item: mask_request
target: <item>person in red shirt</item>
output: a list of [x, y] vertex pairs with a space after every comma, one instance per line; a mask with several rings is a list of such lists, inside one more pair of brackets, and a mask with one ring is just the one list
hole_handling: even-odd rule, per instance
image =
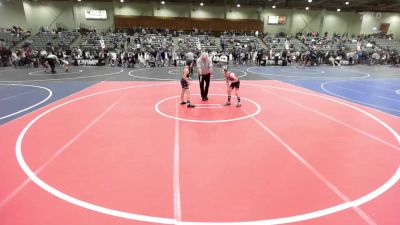
[[231, 105], [231, 94], [233, 90], [235, 90], [235, 94], [237, 98], [237, 102], [236, 107], [241, 107], [241, 100], [239, 95], [240, 81], [236, 76], [235, 74], [229, 71], [227, 66], [225, 65], [223, 68], [224, 72], [224, 76], [226, 81], [227, 86], [228, 100], [224, 105], [224, 106], [228, 106]]

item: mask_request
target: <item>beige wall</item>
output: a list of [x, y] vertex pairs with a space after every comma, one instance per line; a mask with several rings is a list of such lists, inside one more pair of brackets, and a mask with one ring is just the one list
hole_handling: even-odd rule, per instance
[[202, 7], [198, 6], [194, 6], [191, 13], [191, 17], [194, 18], [225, 18], [225, 7], [219, 6], [204, 6]]
[[[400, 13], [395, 14], [393, 13], [381, 13], [380, 17], [375, 14], [377, 13], [373, 13], [367, 12], [369, 13], [363, 13], [358, 16], [362, 18], [361, 29], [360, 27], [361, 32], [366, 34], [373, 33], [378, 31], [381, 24], [382, 23], [389, 23], [390, 25], [388, 33], [394, 34], [395, 37], [399, 39], [400, 37]], [[376, 30], [372, 29], [374, 28], [378, 29]]]
[[47, 2], [45, 3], [41, 2], [37, 2], [23, 1], [23, 8], [25, 12], [25, 16], [27, 21], [27, 26], [37, 33], [41, 26], [47, 26], [51, 29], [54, 29], [56, 27], [56, 23], [60, 23], [70, 28], [75, 27], [73, 19], [73, 15], [72, 6], [69, 2]]
[[3, 28], [8, 28], [14, 26], [19, 26], [24, 29], [28, 27], [27, 26], [24, 9], [23, 8], [22, 0], [13, 0], [11, 1], [0, 1], [0, 27]]
[[[114, 3], [112, 2], [85, 2], [83, 1], [79, 3], [74, 3], [73, 7], [75, 24], [78, 26], [82, 23], [88, 26], [93, 26], [97, 28], [99, 30], [103, 30], [111, 28], [114, 26]], [[89, 20], [85, 18], [85, 10], [92, 10], [107, 10], [107, 20]]]
[[361, 20], [360, 19], [358, 15], [359, 14], [347, 12], [341, 12], [329, 11], [331, 12], [326, 12], [324, 19], [323, 28], [323, 32], [328, 32], [331, 34], [334, 32], [341, 34], [347, 33], [350, 35], [354, 34], [356, 35], [360, 33]]
[[165, 17], [189, 17], [191, 10], [187, 5], [181, 5], [167, 4], [165, 5], [156, 5], [154, 11], [154, 16]]
[[[11, 0], [10, 2], [4, 1], [0, 7], [0, 27], [9, 27], [13, 25], [30, 28], [35, 32], [42, 26], [49, 26], [53, 29], [57, 23], [61, 23], [72, 29], [78, 26], [82, 23], [90, 26], [94, 26], [101, 30], [113, 27], [114, 22], [113, 15], [152, 16], [173, 17], [212, 18], [243, 19], [261, 19], [264, 23], [264, 31], [274, 33], [283, 31], [289, 33], [317, 31], [321, 33], [327, 31], [331, 34], [335, 32], [340, 33], [358, 34], [361, 33], [369, 34], [374, 32], [373, 27], [379, 29], [380, 23], [390, 23], [389, 33], [394, 33], [397, 38], [400, 38], [400, 13], [382, 13], [381, 18], [377, 18], [375, 14], [369, 13], [362, 14], [349, 12], [323, 11], [292, 9], [280, 9], [249, 7], [243, 6], [239, 8], [219, 6], [206, 5], [202, 7], [197, 4], [171, 4], [161, 5], [158, 3], [152, 3], [148, 4], [131, 2], [127, 3], [111, 2], [87, 2], [83, 1], [79, 3], [74, 0], [68, 1], [49, 1]], [[85, 20], [84, 15], [84, 9], [105, 9], [108, 13], [108, 20]], [[287, 16], [287, 23], [283, 25], [271, 25], [267, 24], [268, 16], [272, 15], [281, 16]]]
[[[226, 18], [229, 19], [258, 19], [257, 7], [244, 7], [236, 8], [238, 7], [233, 7], [229, 9], [228, 10], [226, 13]], [[221, 12], [224, 13], [224, 12], [225, 11]]]
[[151, 4], [135, 3], [116, 3], [114, 11], [116, 16], [117, 15], [136, 16], [153, 16], [154, 10], [152, 5]]
[[[89, 26], [94, 26], [98, 29], [101, 30], [110, 28], [114, 26], [114, 3], [110, 2], [75, 2], [73, 3], [69, 1], [51, 1], [41, 2], [23, 1], [23, 8], [27, 22], [27, 26], [37, 33], [41, 26], [47, 26], [51, 29], [55, 28], [57, 23], [61, 23], [71, 29], [73, 29], [82, 24]], [[85, 9], [96, 9], [100, 10], [102, 9], [107, 10], [108, 20], [87, 20], [85, 17]]]

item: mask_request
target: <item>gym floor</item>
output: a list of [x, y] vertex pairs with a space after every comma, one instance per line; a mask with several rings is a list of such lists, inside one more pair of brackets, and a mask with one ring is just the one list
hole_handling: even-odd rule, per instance
[[237, 66], [230, 69], [241, 79], [242, 108], [221, 106], [226, 102], [226, 88], [220, 68], [216, 68], [210, 88], [209, 101], [201, 102], [196, 74], [191, 86], [192, 100], [198, 107], [191, 109], [179, 105], [181, 67], [143, 68], [73, 67], [66, 74], [60, 67], [55, 75], [36, 68], [0, 68], [0, 225], [94, 224], [99, 225], [175, 224], [201, 225], [206, 224], [231, 225], [239, 224], [354, 225], [399, 225], [398, 207], [400, 202], [400, 69], [386, 66], [318, 67], [253, 67]]

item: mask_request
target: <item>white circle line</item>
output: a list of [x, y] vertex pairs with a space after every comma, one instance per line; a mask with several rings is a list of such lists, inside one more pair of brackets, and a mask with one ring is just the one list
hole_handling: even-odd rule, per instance
[[[170, 74], [173, 75], [179, 75], [179, 72], [181, 70], [171, 70], [167, 72]], [[176, 71], [177, 71], [178, 73], [172, 73]]]
[[[173, 119], [187, 122], [200, 123], [221, 123], [230, 122], [247, 119], [255, 116], [261, 112], [261, 108], [259, 104], [252, 100], [242, 97], [241, 98], [256, 105], [257, 109], [256, 112], [253, 113], [249, 115], [237, 118], [232, 119], [218, 120], [201, 120], [189, 119], [181, 118], [174, 116], [172, 116], [162, 112], [159, 108], [159, 105], [166, 101], [174, 98], [178, 98], [180, 96], [172, 96], [159, 101], [155, 106], [155, 108], [156, 112], [165, 117]], [[221, 94], [208, 94], [211, 96], [225, 96], [227, 95]]]
[[33, 76], [51, 75], [63, 75], [74, 74], [81, 73], [84, 71], [82, 70], [78, 70], [69, 72], [58, 73], [54, 73], [56, 74], [50, 73], [35, 73], [38, 72], [43, 72], [41, 71], [37, 71], [29, 72], [28, 75]]
[[[250, 72], [256, 74], [267, 76], [272, 76], [285, 77], [292, 78], [311, 79], [321, 79], [321, 78], [326, 79], [343, 78], [341, 77], [323, 76], [313, 76], [315, 77], [307, 76], [299, 76], [283, 75], [271, 73], [265, 73], [252, 71], [251, 69], [256, 68], [261, 68], [259, 67], [249, 67], [248, 69], [247, 67], [247, 72]], [[352, 79], [356, 79], [367, 78], [371, 76], [370, 74], [362, 72], [357, 71], [353, 71], [342, 69], [341, 70], [358, 73], [365, 74], [364, 76], [355, 77], [351, 77]]]
[[[340, 81], [329, 81], [321, 84], [320, 87], [322, 90], [329, 94], [340, 98], [345, 99], [352, 102], [356, 102], [361, 104], [377, 108], [393, 112], [400, 112], [400, 111], [392, 108], [390, 108], [383, 106], [374, 104], [359, 100], [350, 98], [333, 92], [334, 91], [329, 91], [327, 87], [326, 87], [327, 85], [339, 82]], [[343, 82], [345, 82], [345, 80], [340, 80]]]
[[[129, 72], [128, 74], [129, 76], [138, 78], [142, 79], [146, 79], [160, 81], [177, 81], [180, 79], [162, 78], [157, 78], [147, 77], [139, 76], [132, 73], [134, 72], [146, 70], [153, 69], [151, 68], [141, 68], [143, 69], [134, 70]], [[245, 71], [243, 71], [235, 69], [230, 69], [233, 71], [237, 71], [243, 73], [243, 75], [242, 76], [238, 76], [238, 78], [242, 78], [247, 76], [249, 74]], [[222, 78], [219, 78], [217, 79], [211, 79], [215, 81], [221, 81], [226, 79]], [[172, 71], [180, 71], [178, 70], [171, 70], [167, 73], [174, 75], [179, 75], [177, 74], [169, 73]]]
[[[109, 76], [121, 73], [125, 70], [121, 69], [118, 69], [121, 71], [111, 73], [96, 75], [87, 76], [79, 77], [64, 78], [56, 79], [45, 79], [29, 80], [11, 81], [0, 81], [0, 83], [6, 83], [13, 82], [11, 83], [18, 82], [28, 82], [45, 81], [54, 81], [71, 80], [80, 79], [91, 78], [96, 77]], [[117, 69], [116, 67], [115, 69]]]
[[[162, 84], [155, 84], [136, 86], [132, 86], [95, 93], [67, 101], [48, 110], [36, 117], [25, 126], [18, 137], [16, 144], [16, 154], [17, 160], [20, 166], [30, 179], [41, 188], [59, 198], [78, 206], [105, 214], [123, 218], [147, 222], [166, 224], [193, 225], [205, 225], [209, 224], [226, 225], [273, 225], [291, 223], [313, 219], [342, 211], [354, 207], [359, 206], [376, 198], [394, 186], [400, 180], [400, 166], [392, 177], [382, 185], [373, 191], [357, 199], [350, 202], [346, 202], [335, 206], [316, 211], [294, 216], [264, 220], [240, 222], [189, 222], [177, 221], [174, 219], [158, 217], [147, 216], [120, 211], [103, 207], [74, 198], [54, 188], [43, 181], [31, 170], [25, 161], [22, 154], [22, 142], [25, 135], [31, 126], [42, 117], [58, 108], [76, 101], [97, 95], [134, 88], [155, 86], [160, 85], [175, 84], [173, 83], [164, 83]], [[242, 85], [256, 86], [276, 89], [309, 95], [317, 97], [346, 106], [363, 114], [379, 123], [389, 131], [396, 139], [400, 145], [400, 136], [396, 131], [383, 121], [371, 114], [357, 107], [336, 99], [318, 94], [272, 86], [267, 85], [247, 84]]]
[[6, 85], [17, 86], [21, 86], [32, 87], [41, 89], [45, 90], [49, 93], [47, 97], [40, 101], [41, 102], [35, 103], [35, 104], [23, 109], [5, 116], [0, 117], [0, 120], [2, 120], [16, 115], [22, 113], [35, 107], [45, 102], [49, 99], [50, 99], [53, 93], [51, 90], [45, 87], [33, 85], [29, 85], [15, 84], [1, 84], [0, 82], [0, 85]]
[[28, 123], [24, 128], [18, 137], [16, 145], [16, 156], [19, 164], [23, 170], [32, 181], [40, 187], [48, 192], [61, 199], [71, 203], [78, 206], [105, 214], [128, 219], [149, 222], [153, 223], [168, 224], [175, 224], [176, 220], [175, 219], [156, 217], [147, 216], [120, 211], [107, 208], [103, 207], [87, 202], [78, 199], [68, 195], [60, 191], [49, 185], [42, 180], [30, 169], [25, 160], [22, 154], [22, 142], [24, 137], [26, 133], [33, 124], [41, 118], [47, 114], [61, 107], [71, 103], [77, 101], [94, 96], [113, 92], [135, 88], [144, 87], [172, 84], [173, 83], [165, 83], [163, 84], [157, 84], [134, 86], [127, 87], [115, 89], [110, 90], [91, 94], [74, 99], [68, 101], [58, 105], [45, 111]]

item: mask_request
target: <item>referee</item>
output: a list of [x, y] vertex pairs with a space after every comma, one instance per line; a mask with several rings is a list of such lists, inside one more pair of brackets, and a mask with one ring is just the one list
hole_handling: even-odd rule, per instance
[[55, 65], [58, 61], [58, 57], [52, 53], [51, 53], [45, 58], [49, 65], [51, 69], [51, 73], [54, 73], [52, 74], [56, 73], [55, 69]]
[[200, 58], [198, 59], [197, 60], [197, 67], [199, 76], [199, 80], [201, 96], [203, 101], [207, 101], [208, 99], [208, 93], [210, 82], [210, 78], [213, 72], [212, 67], [212, 63], [209, 59], [207, 53], [202, 53]]

